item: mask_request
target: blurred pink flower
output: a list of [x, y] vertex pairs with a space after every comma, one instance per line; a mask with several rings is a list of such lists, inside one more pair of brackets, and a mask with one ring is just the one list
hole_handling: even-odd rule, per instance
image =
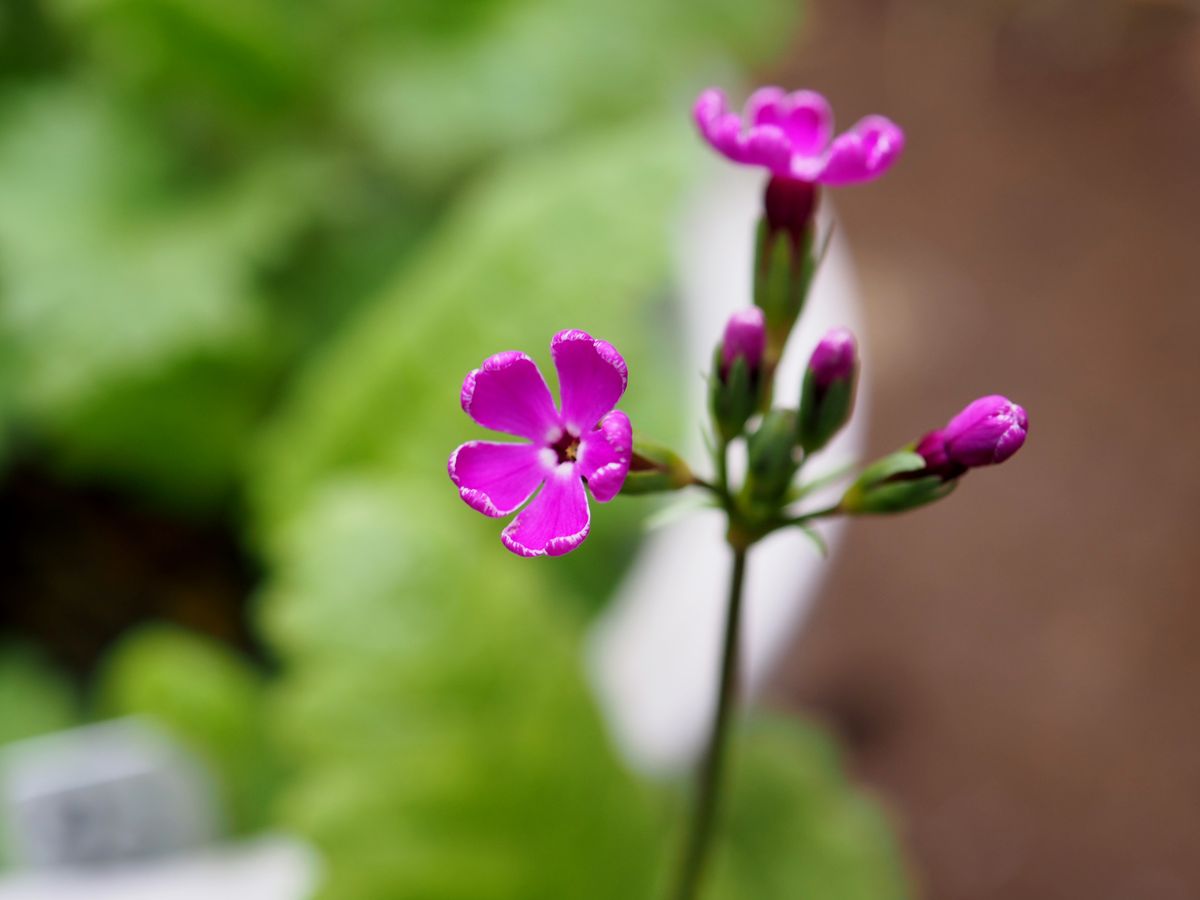
[[744, 118], [729, 110], [724, 92], [711, 88], [701, 93], [694, 106], [694, 117], [705, 140], [725, 157], [740, 164], [762, 166], [778, 177], [809, 183], [843, 185], [870, 180], [883, 174], [899, 158], [904, 146], [904, 132], [887, 118], [873, 115], [863, 119], [847, 131], [833, 138], [833, 114], [824, 96], [812, 91], [799, 91], [789, 94], [776, 87], [763, 87], [754, 92], [746, 104]]
[[465, 503], [491, 517], [508, 516], [520, 508], [541, 487], [533, 501], [502, 531], [501, 540], [509, 550], [524, 557], [564, 555], [579, 546], [590, 531], [590, 514], [585, 484], [597, 502], [608, 502], [621, 490], [631, 462], [632, 428], [626, 413], [613, 409], [627, 386], [627, 365], [613, 346], [578, 330], [565, 330], [553, 336], [551, 351], [560, 384], [561, 409], [555, 407], [551, 393], [535, 362], [522, 352], [512, 351], [496, 354], [466, 376], [461, 393], [461, 406], [480, 426], [527, 439], [527, 443], [468, 442], [458, 447], [449, 458], [448, 472]]

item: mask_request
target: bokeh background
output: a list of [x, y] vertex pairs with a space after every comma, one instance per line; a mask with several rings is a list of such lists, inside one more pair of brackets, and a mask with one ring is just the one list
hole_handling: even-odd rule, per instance
[[155, 721], [212, 770], [229, 840], [280, 829], [312, 843], [324, 862], [323, 897], [548, 899], [656, 895], [673, 854], [683, 792], [627, 771], [609, 745], [579, 664], [579, 644], [636, 546], [647, 503], [613, 503], [581, 551], [552, 565], [531, 565], [503, 553], [494, 526], [458, 504], [445, 482], [445, 453], [473, 431], [454, 403], [462, 374], [495, 349], [522, 346], [544, 362], [549, 334], [574, 325], [612, 339], [640, 375], [624, 406], [666, 440], [680, 437], [670, 234], [703, 155], [685, 114], [699, 87], [770, 82], [825, 91], [845, 121], [882, 111], [906, 126], [909, 150], [886, 180], [835, 196], [867, 306], [871, 449], [886, 453], [980, 393], [1005, 392], [1031, 411], [1031, 441], [1003, 471], [977, 473], [946, 503], [899, 520], [855, 523], [830, 563], [832, 577], [743, 742], [712, 898], [1170, 900], [1200, 895], [1200, 664], [1190, 638], [1200, 629], [1196, 457], [1196, 215], [1200, 194], [1200, 20], [1191, 4], [1161, 0], [810, 0], [610, 0], [429, 0], [286, 3], [281, 0], [9, 0], [0, 20], [0, 743], [133, 714]]
[[952, 500], [904, 521], [855, 523], [811, 625], [797, 643], [777, 688], [787, 704], [824, 710], [838, 726], [860, 775], [890, 797], [927, 896], [939, 898], [1185, 898], [1200, 894], [1200, 763], [1195, 754], [1200, 668], [1193, 638], [1200, 626], [1196, 464], [1200, 435], [1197, 407], [1200, 274], [1194, 260], [1200, 185], [1200, 35], [1195, 4], [1162, 2], [814, 3], [806, 29], [772, 75], [797, 84], [820, 82], [843, 108], [884, 105], [909, 131], [903, 171], [871, 190], [839, 193], [838, 206], [860, 263], [872, 349], [873, 447], [884, 451], [916, 419], [939, 422], [964, 396], [999, 390], [1031, 410], [1031, 440], [1010, 469], [974, 476]]

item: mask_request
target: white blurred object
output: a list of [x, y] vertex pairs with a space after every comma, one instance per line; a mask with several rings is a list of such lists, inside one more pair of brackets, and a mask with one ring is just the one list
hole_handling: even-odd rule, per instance
[[85, 870], [17, 874], [0, 880], [0, 900], [301, 900], [311, 896], [317, 885], [318, 866], [315, 854], [306, 844], [281, 836], [268, 836], [234, 846], [213, 848], [204, 851], [157, 861]]
[[[704, 745], [715, 704], [730, 558], [723, 534], [723, 518], [715, 511], [702, 511], [650, 533], [615, 598], [590, 635], [589, 667], [618, 746], [638, 769], [667, 774], [689, 765]], [[692, 390], [682, 401], [698, 414], [707, 409], [706, 388], [698, 373], [706, 371], [729, 314], [752, 303], [753, 241], [766, 177], [762, 172], [737, 169], [715, 161], [688, 206], [680, 228], [677, 257], [684, 310], [685, 382]], [[753, 695], [762, 685], [811, 606], [828, 566], [807, 537], [793, 529], [773, 535], [751, 551], [746, 587], [741, 669], [743, 693]], [[818, 340], [830, 327], [847, 326], [860, 337], [858, 296], [848, 252], [836, 231], [778, 373], [775, 396], [778, 405], [797, 405], [803, 369]], [[860, 393], [852, 422], [805, 471], [806, 479], [824, 475], [860, 457], [865, 441], [865, 402]], [[688, 458], [697, 467], [708, 462], [698, 429], [706, 419], [697, 416]], [[819, 527], [832, 549], [842, 526], [828, 523]], [[821, 234], [831, 227], [827, 191], [822, 197]], [[808, 498], [814, 507], [836, 499], [836, 489]], [[732, 459], [730, 468], [738, 474], [745, 461]]]
[[176, 742], [149, 723], [138, 719], [121, 719], [10, 744], [0, 755], [0, 795], [2, 799], [6, 855], [14, 865], [36, 869], [89, 866], [164, 856], [208, 844], [216, 838], [218, 821], [213, 784], [201, 764]]
[[0, 879], [0, 900], [303, 900], [316, 889], [318, 869], [315, 853], [301, 841], [281, 836], [268, 836], [230, 847], [214, 845], [220, 821], [213, 782], [199, 761], [149, 721], [133, 718], [101, 723], [11, 744], [0, 750], [0, 801], [2, 805], [6, 856], [17, 869]]

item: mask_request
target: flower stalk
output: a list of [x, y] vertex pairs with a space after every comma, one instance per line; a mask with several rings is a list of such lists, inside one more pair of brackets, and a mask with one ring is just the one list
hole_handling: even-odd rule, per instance
[[674, 894], [675, 900], [691, 900], [697, 896], [709, 855], [709, 849], [713, 839], [738, 686], [739, 653], [747, 550], [734, 548], [729, 584], [716, 709], [697, 783], [695, 809], [689, 825], [677, 888]]

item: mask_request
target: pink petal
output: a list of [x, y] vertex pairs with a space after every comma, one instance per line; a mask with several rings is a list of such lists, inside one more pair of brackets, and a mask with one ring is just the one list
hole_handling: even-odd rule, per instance
[[613, 408], [622, 395], [627, 385], [627, 367], [621, 355], [607, 342], [597, 340], [581, 330], [566, 330], [555, 335], [551, 344], [551, 352], [558, 374], [562, 401], [561, 408], [563, 425], [571, 435], [580, 436], [591, 430], [604, 414]]
[[510, 444], [479, 441], [472, 441], [458, 447], [449, 458], [448, 471], [451, 479], [459, 489], [461, 498], [475, 510], [492, 517], [508, 516], [526, 502], [545, 478], [556, 462], [554, 450], [529, 444]]
[[575, 463], [562, 463], [548, 476], [540, 493], [501, 533], [502, 542], [512, 552], [525, 557], [564, 555], [578, 547], [586, 537], [590, 528], [590, 515], [585, 491]]
[[581, 439], [577, 458], [578, 472], [587, 482], [593, 496], [599, 503], [608, 502], [618, 494], [624, 482], [630, 466], [632, 442], [632, 428], [627, 415], [623, 411], [615, 410], [603, 417], [596, 429], [585, 433]]
[[871, 116], [862, 120], [850, 130], [835, 139], [819, 171], [808, 176], [823, 184], [836, 185], [855, 183], [872, 179], [884, 173], [902, 153], [904, 146], [904, 135], [902, 130], [888, 119], [878, 116]]
[[747, 104], [747, 120], [756, 125], [770, 125], [780, 128], [787, 137], [792, 156], [818, 156], [823, 153], [832, 133], [833, 116], [830, 106], [822, 95], [813, 91], [797, 91], [787, 95], [779, 88], [761, 88], [753, 94]]
[[491, 356], [478, 368], [468, 374], [463, 385], [460, 398], [462, 407], [478, 424], [490, 429], [528, 438], [538, 444], [555, 439], [560, 422], [549, 390], [535, 363], [524, 353], [509, 351]]
[[791, 147], [784, 129], [773, 124], [754, 125], [744, 130], [741, 118], [728, 110], [724, 93], [715, 89], [708, 89], [701, 94], [693, 109], [694, 117], [702, 135], [709, 144], [731, 160], [739, 163], [765, 166], [781, 174], [787, 174]]

